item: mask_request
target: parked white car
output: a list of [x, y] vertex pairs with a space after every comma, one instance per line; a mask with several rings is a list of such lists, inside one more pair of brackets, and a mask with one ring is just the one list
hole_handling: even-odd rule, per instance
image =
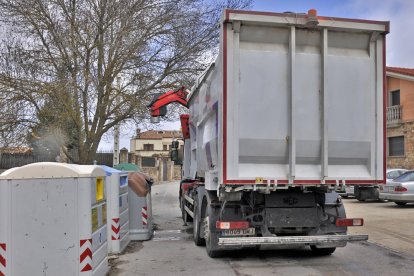
[[387, 169], [386, 174], [387, 182], [392, 180], [398, 177], [404, 173], [408, 171], [409, 170], [404, 169], [397, 168], [393, 169]]
[[408, 203], [414, 203], [414, 171], [408, 171], [393, 180], [387, 181], [386, 185], [380, 186], [379, 198], [383, 200], [387, 200], [393, 202], [398, 205], [404, 205]]

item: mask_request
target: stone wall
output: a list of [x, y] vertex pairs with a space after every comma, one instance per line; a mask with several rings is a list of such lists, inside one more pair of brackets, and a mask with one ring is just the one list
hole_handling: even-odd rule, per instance
[[181, 180], [181, 176], [182, 172], [181, 167], [180, 165], [174, 165], [174, 169], [173, 180]]
[[157, 167], [142, 167], [142, 171], [147, 174], [154, 179], [155, 182], [160, 182], [160, 177], [159, 168]]
[[[410, 122], [406, 122], [397, 127], [387, 128], [387, 137], [404, 136], [404, 148], [405, 154], [404, 156], [392, 157], [388, 156], [388, 151], [387, 154], [387, 168], [397, 168], [414, 169], [414, 121]], [[387, 143], [387, 150], [388, 148], [388, 140]]]
[[[159, 182], [164, 181], [163, 178], [163, 163], [161, 160], [156, 162], [157, 165], [154, 167], [141, 167], [143, 172], [147, 174], [153, 178], [156, 182]], [[181, 178], [181, 166], [179, 165], [174, 165], [174, 162], [170, 161], [166, 161], [167, 167], [167, 181], [180, 180]]]

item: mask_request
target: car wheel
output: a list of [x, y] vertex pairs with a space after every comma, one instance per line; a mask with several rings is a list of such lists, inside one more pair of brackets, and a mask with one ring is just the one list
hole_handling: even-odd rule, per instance
[[400, 206], [404, 206], [408, 203], [404, 202], [395, 202], [396, 205]]

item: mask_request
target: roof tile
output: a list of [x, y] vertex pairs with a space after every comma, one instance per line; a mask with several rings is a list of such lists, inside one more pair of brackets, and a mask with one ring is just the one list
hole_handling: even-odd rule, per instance
[[393, 67], [386, 67], [386, 71], [395, 73], [400, 74], [411, 76], [414, 76], [414, 69], [412, 68]]
[[150, 131], [146, 131], [139, 134], [139, 139], [153, 139], [172, 138], [182, 138], [182, 136], [181, 131], [173, 130], [175, 131], [165, 130], [148, 130]]

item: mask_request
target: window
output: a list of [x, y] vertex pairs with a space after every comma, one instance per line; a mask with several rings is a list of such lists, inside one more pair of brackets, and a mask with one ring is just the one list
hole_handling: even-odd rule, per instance
[[152, 144], [144, 144], [144, 151], [153, 151], [154, 149], [154, 145]]
[[404, 156], [405, 153], [404, 148], [404, 136], [399, 136], [397, 137], [389, 137], [388, 140], [388, 155], [391, 156]]
[[163, 145], [163, 149], [164, 151], [168, 150], [168, 145]]
[[390, 94], [390, 106], [396, 106], [400, 105], [400, 90], [394, 90], [396, 91], [391, 91]]
[[156, 159], [153, 157], [142, 157], [141, 162], [142, 167], [155, 167], [156, 165]]
[[385, 175], [387, 175], [387, 179], [394, 179], [398, 177], [407, 171], [405, 170], [394, 170], [389, 172]]

